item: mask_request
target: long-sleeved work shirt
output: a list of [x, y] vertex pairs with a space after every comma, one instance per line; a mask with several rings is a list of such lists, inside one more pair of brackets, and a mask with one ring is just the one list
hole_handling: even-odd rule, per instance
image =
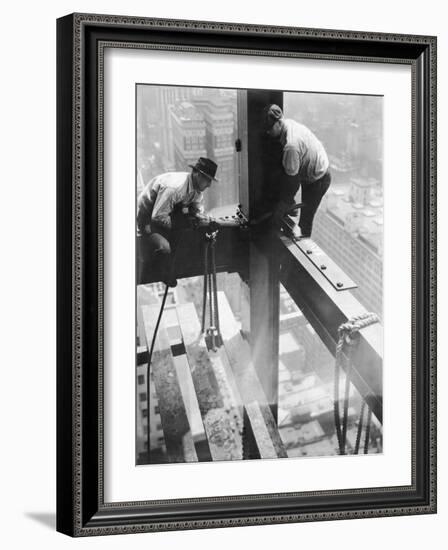
[[321, 178], [327, 171], [329, 166], [329, 162], [327, 154], [322, 144], [312, 132], [305, 126], [291, 119], [284, 119], [283, 130], [280, 139], [283, 149], [282, 163], [286, 174], [292, 176], [299, 175], [299, 178], [305, 182], [313, 182]]
[[170, 216], [177, 205], [187, 208], [191, 215], [202, 215], [204, 211], [203, 202], [203, 193], [194, 189], [191, 173], [185, 172], [168, 172], [155, 177], [146, 185], [138, 197], [137, 206], [137, 228], [139, 234], [147, 233], [153, 230], [153, 226], [158, 226], [167, 230], [171, 229], [171, 218]]

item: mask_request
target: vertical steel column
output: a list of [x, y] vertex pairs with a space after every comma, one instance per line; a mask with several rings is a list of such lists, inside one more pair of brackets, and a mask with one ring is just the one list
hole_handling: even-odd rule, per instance
[[[256, 242], [251, 239], [250, 248], [249, 271], [250, 306], [250, 340], [254, 366], [275, 419], [277, 419], [278, 397], [278, 353], [279, 331], [279, 267], [278, 256], [271, 253], [269, 245], [270, 240], [269, 235], [259, 234]], [[269, 104], [275, 103], [283, 107], [283, 93], [277, 91], [250, 90], [240, 93], [238, 101], [239, 115], [238, 126], [240, 133], [240, 201], [242, 210], [249, 219], [257, 215], [267, 189], [268, 180], [267, 175], [269, 164], [272, 160], [269, 149], [269, 144], [263, 131], [262, 120], [263, 109]]]

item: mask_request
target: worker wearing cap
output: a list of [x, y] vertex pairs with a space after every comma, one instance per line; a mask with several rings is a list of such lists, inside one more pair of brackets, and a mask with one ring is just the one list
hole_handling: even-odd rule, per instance
[[285, 119], [282, 110], [279, 106], [272, 104], [265, 108], [263, 115], [264, 129], [269, 137], [280, 143], [282, 149], [281, 166], [278, 183], [279, 187], [278, 199], [274, 212], [274, 218], [279, 222], [294, 204], [294, 197], [300, 186], [302, 187], [302, 206], [299, 224], [300, 231], [293, 232], [298, 236], [307, 237], [311, 236], [314, 217], [322, 199], [329, 187], [331, 180], [328, 157], [323, 145], [307, 127], [291, 119]]
[[138, 250], [137, 279], [137, 284], [143, 284], [149, 280], [149, 271], [157, 271], [161, 280], [169, 286], [176, 286], [177, 282], [172, 272], [172, 250], [173, 246], [172, 233], [174, 215], [178, 213], [187, 214], [192, 218], [206, 223], [214, 221], [204, 213], [203, 198], [203, 192], [210, 187], [213, 181], [218, 181], [215, 177], [217, 166], [213, 161], [207, 158], [200, 157], [195, 165], [189, 165], [192, 169], [191, 173], [187, 172], [175, 172], [165, 173], [155, 177], [149, 181], [140, 194], [137, 201], [137, 246]]

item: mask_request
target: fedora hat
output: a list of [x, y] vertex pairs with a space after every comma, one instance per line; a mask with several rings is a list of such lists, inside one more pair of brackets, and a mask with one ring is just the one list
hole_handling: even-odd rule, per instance
[[188, 165], [188, 166], [215, 181], [219, 181], [215, 176], [217, 169], [217, 164], [213, 161], [207, 158], [200, 157], [195, 165]]

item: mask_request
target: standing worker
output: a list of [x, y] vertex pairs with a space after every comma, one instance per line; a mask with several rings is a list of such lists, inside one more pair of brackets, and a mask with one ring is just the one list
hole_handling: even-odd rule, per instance
[[312, 132], [305, 126], [291, 119], [285, 119], [281, 108], [277, 105], [271, 104], [264, 109], [263, 116], [264, 129], [268, 136], [280, 144], [281, 148], [281, 158], [274, 172], [276, 180], [271, 185], [278, 185], [275, 208], [273, 214], [274, 220], [278, 225], [294, 204], [294, 198], [300, 186], [302, 187], [302, 205], [299, 224], [294, 230], [294, 236], [306, 238], [311, 236], [314, 217], [322, 198], [329, 188], [331, 180], [328, 156], [322, 144]]
[[173, 237], [173, 230], [179, 229], [173, 220], [179, 220], [179, 213], [184, 220], [186, 213], [194, 223], [213, 224], [214, 220], [208, 216], [204, 214], [203, 199], [203, 192], [210, 187], [213, 181], [218, 181], [215, 177], [217, 169], [216, 163], [207, 158], [200, 157], [195, 165], [189, 165], [192, 169], [191, 173], [187, 172], [175, 172], [165, 173], [155, 177], [146, 185], [138, 197], [137, 206], [137, 248], [138, 254], [137, 277], [137, 284], [143, 284], [154, 278], [154, 274], [168, 286], [175, 287], [177, 283], [173, 270], [173, 260], [172, 256], [177, 242]]

